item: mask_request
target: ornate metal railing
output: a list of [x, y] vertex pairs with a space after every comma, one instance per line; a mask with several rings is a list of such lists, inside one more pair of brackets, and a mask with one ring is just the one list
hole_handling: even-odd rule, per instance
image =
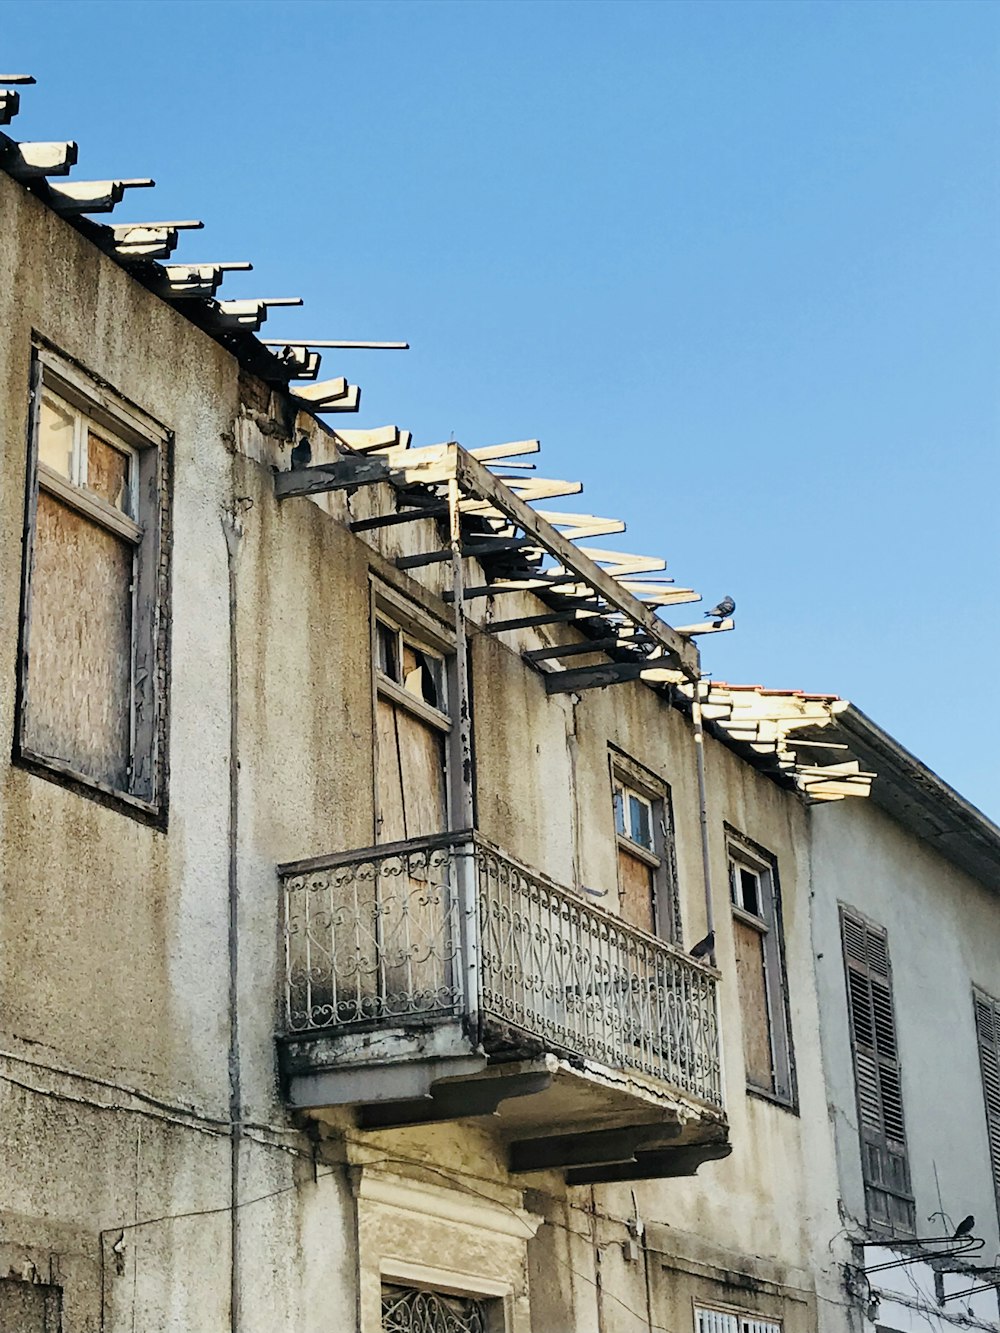
[[488, 1044], [498, 1031], [612, 1068], [635, 1071], [720, 1106], [722, 1100], [715, 974], [683, 953], [524, 868], [472, 832], [420, 839], [282, 868], [286, 958], [286, 1022], [288, 1034], [451, 1016], [473, 1018]]

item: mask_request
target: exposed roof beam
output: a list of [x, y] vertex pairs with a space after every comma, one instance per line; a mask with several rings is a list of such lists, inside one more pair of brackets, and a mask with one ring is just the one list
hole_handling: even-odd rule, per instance
[[256, 331], [266, 319], [269, 307], [276, 306], [299, 306], [303, 304], [302, 298], [266, 298], [235, 300], [222, 300], [217, 303], [215, 314], [215, 322], [222, 328], [240, 328]]
[[409, 350], [409, 343], [403, 342], [353, 341], [305, 339], [288, 340], [282, 339], [260, 339], [261, 343], [266, 346], [274, 346], [305, 350], [310, 348], [331, 349], [366, 349], [389, 350]]
[[201, 230], [205, 224], [199, 220], [111, 224], [109, 228], [112, 235], [114, 255], [122, 260], [136, 259], [141, 260], [165, 258], [172, 254], [178, 243], [178, 233], [182, 230]]
[[547, 694], [578, 692], [593, 688], [602, 688], [616, 684], [639, 679], [645, 669], [643, 663], [609, 663], [607, 664], [544, 673], [543, 677]]
[[50, 182], [48, 188], [51, 204], [56, 211], [63, 214], [110, 212], [121, 202], [127, 189], [134, 188], [151, 188], [156, 182], [151, 178], [134, 178], [109, 180]]
[[0, 164], [9, 175], [21, 181], [53, 176], [65, 176], [77, 162], [78, 148], [76, 142], [28, 142], [16, 143], [8, 141], [10, 145], [0, 155]]
[[535, 511], [477, 460], [462, 451], [455, 456], [459, 484], [487, 500], [534, 538], [564, 567], [573, 570], [611, 605], [624, 613], [628, 619], [643, 626], [652, 638], [670, 651], [677, 659], [689, 677], [696, 679], [699, 673], [698, 656], [695, 647], [654, 615], [650, 609], [632, 595], [581, 550], [549, 524]]

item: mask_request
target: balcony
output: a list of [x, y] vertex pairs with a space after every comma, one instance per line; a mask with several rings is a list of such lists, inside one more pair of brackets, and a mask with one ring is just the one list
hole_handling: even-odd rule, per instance
[[563, 1169], [569, 1184], [693, 1174], [702, 1161], [729, 1155], [728, 1133], [722, 1102], [715, 971], [516, 863], [473, 831], [407, 841], [281, 866], [286, 954], [284, 1029], [277, 1039], [287, 1100], [304, 1113], [328, 1120], [332, 1108], [352, 1107], [359, 1127], [371, 1130], [481, 1117], [504, 1144], [511, 1172]]

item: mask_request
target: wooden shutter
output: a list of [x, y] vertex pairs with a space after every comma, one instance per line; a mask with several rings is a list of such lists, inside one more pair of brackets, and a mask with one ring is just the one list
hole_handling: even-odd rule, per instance
[[842, 936], [861, 1143], [862, 1166], [870, 1224], [906, 1234], [914, 1234], [915, 1218], [908, 1166], [900, 1068], [895, 1026], [890, 962], [885, 931], [847, 910], [841, 909]]
[[1000, 1002], [976, 991], [974, 997], [975, 1015], [986, 1116], [994, 1185], [998, 1209], [1000, 1211]]

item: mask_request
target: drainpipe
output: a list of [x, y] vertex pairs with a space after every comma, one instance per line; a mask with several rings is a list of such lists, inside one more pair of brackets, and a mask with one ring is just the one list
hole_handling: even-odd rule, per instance
[[229, 1044], [228, 1053], [230, 1142], [230, 1333], [240, 1333], [241, 1323], [240, 1216], [239, 1208], [242, 1125], [242, 1101], [238, 1009], [238, 920], [239, 898], [238, 867], [238, 800], [239, 796], [238, 729], [237, 573], [236, 563], [243, 526], [236, 506], [223, 517], [222, 523], [227, 549], [229, 629], [229, 725], [228, 875]]
[[[714, 934], [714, 911], [712, 887], [704, 749], [704, 735], [700, 695], [701, 681], [699, 677], [693, 681], [692, 716], [696, 761], [699, 804], [706, 919], [706, 933]], [[714, 945], [708, 959], [714, 966], [715, 962]]]
[[456, 652], [456, 708], [458, 781], [453, 786], [454, 797], [453, 828], [469, 831], [469, 843], [452, 851], [460, 920], [466, 1029], [476, 1049], [481, 1045], [479, 987], [479, 946], [477, 872], [477, 849], [472, 837], [474, 821], [471, 707], [468, 671], [460, 499], [457, 477], [453, 475], [448, 482], [449, 529]]

